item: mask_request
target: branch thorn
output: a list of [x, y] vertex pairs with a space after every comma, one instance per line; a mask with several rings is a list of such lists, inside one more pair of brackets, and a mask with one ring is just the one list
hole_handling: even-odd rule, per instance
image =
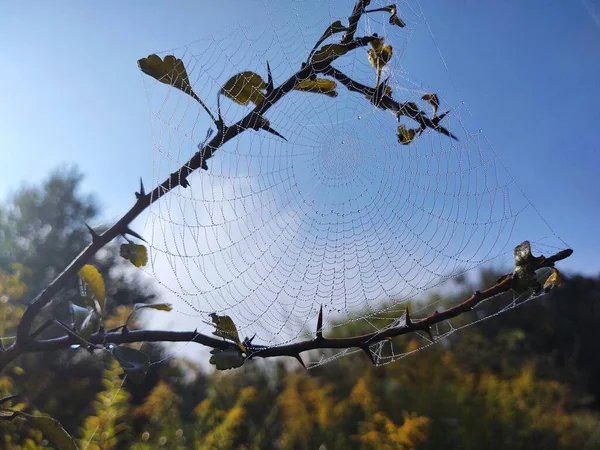
[[92, 237], [92, 241], [94, 242], [98, 240], [100, 237], [100, 236], [91, 226], [86, 223], [85, 224], [88, 230]]
[[317, 322], [316, 339], [323, 339], [323, 306], [321, 305], [319, 313]]
[[305, 370], [306, 369], [307, 369], [299, 353], [298, 353], [294, 355], [293, 355], [299, 362]]
[[272, 75], [270, 67], [268, 61], [267, 62], [267, 73], [268, 79], [266, 88], [266, 92], [267, 96], [273, 91], [274, 87]]
[[405, 323], [407, 327], [409, 327], [413, 324], [412, 323], [409, 312], [409, 308], [407, 307], [405, 311]]
[[140, 187], [139, 192], [137, 192], [135, 193], [136, 197], [138, 200], [141, 198], [146, 196], [145, 188], [143, 182], [142, 178], [140, 176]]
[[128, 234], [134, 237], [143, 241], [143, 242], [147, 242], [143, 237], [136, 232], [131, 229], [132, 228], [126, 227], [124, 232], [120, 234], [122, 234], [126, 239], [126, 236], [124, 235]]
[[431, 327], [427, 326], [424, 331], [426, 332], [428, 336], [432, 343], [436, 342], [433, 336], [431, 331]]
[[364, 353], [365, 353], [375, 367], [377, 365], [372, 353], [368, 344], [364, 344], [359, 347]]
[[221, 95], [217, 95], [217, 106], [218, 118], [216, 122], [217, 130], [218, 133], [223, 134], [223, 132], [225, 128], [224, 121], [222, 117], [221, 109], [220, 100]]
[[272, 128], [270, 127], [270, 123], [267, 119], [260, 115], [259, 115], [255, 123], [254, 123], [252, 128], [256, 130], [262, 129], [282, 139], [287, 142], [287, 139], [279, 133]]

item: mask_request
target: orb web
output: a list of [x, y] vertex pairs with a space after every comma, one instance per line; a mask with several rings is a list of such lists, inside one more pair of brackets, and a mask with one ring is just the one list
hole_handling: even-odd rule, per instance
[[[427, 49], [420, 41], [425, 24], [417, 1], [398, 2], [399, 13], [408, 24], [404, 29], [389, 25], [386, 13], [365, 15], [358, 26], [357, 37], [375, 32], [394, 47], [394, 55], [381, 77], [389, 80], [395, 100], [416, 102], [426, 110], [422, 95], [435, 91], [441, 97], [440, 111], [451, 111], [442, 124], [459, 137], [459, 142], [428, 129], [407, 146], [398, 143], [395, 115], [374, 107], [363, 95], [349, 91], [338, 82], [335, 99], [322, 94], [292, 91], [265, 112], [270, 127], [286, 139], [261, 131], [247, 130], [215, 152], [207, 171], [199, 170], [188, 176], [189, 188], [176, 188], [149, 208], [145, 233], [150, 242], [150, 271], [182, 315], [181, 326], [211, 332], [205, 322], [210, 312], [231, 315], [242, 336], [256, 336], [254, 341], [267, 346], [292, 342], [312, 333], [320, 306], [325, 310], [325, 329], [359, 320], [379, 331], [403, 322], [407, 302], [418, 300], [415, 314], [431, 312], [444, 297], [428, 298], [427, 292], [447, 286], [453, 278], [488, 264], [510, 263], [514, 246], [528, 238], [536, 253], [550, 252], [562, 245], [514, 181], [483, 134], [477, 128], [451, 85], [426, 87], [411, 74], [411, 46]], [[227, 126], [235, 123], [254, 107], [239, 104], [217, 93], [231, 76], [249, 70], [267, 80], [267, 61], [276, 87], [299, 70], [319, 36], [335, 19], [346, 23], [354, 2], [330, 2], [327, 7], [297, 0], [288, 2], [266, 1], [261, 27], [249, 22], [231, 24], [220, 36], [210, 36], [169, 52], [184, 61], [193, 89], [213, 113], [219, 106]], [[147, 79], [154, 144], [153, 185], [161, 182], [193, 156], [213, 125], [204, 110], [189, 95]], [[337, 59], [333, 66], [357, 81], [373, 87], [376, 78], [362, 47]], [[372, 354], [381, 364], [407, 355], [394, 352], [392, 341], [372, 345]], [[457, 330], [449, 321], [433, 330], [439, 340]], [[315, 355], [314, 365], [354, 351], [344, 350], [326, 358]], [[435, 60], [443, 71], [438, 49], [419, 56]], [[527, 299], [501, 306], [498, 313]], [[371, 1], [371, 9], [386, 5]], [[420, 348], [431, 344], [424, 338]]]

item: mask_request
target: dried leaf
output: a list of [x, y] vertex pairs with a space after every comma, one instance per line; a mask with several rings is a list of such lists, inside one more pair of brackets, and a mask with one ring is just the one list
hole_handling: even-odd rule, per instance
[[216, 328], [213, 334], [236, 343], [242, 352], [246, 352], [246, 348], [240, 340], [238, 332], [236, 327], [232, 319], [228, 315], [222, 316], [218, 315], [214, 313], [211, 313], [210, 316]]
[[391, 5], [391, 7], [389, 11], [391, 15], [390, 14], [389, 22], [390, 24], [395, 25], [399, 27], [405, 27], [406, 23], [397, 15], [397, 10], [396, 5]]
[[265, 97], [263, 90], [266, 89], [267, 83], [257, 74], [250, 71], [245, 71], [231, 77], [223, 86], [220, 91], [221, 94], [229, 98], [235, 102], [242, 105], [247, 105], [251, 102], [257, 105], [261, 103]]
[[202, 104], [202, 102], [192, 89], [186, 69], [182, 60], [172, 55], [165, 56], [163, 61], [157, 54], [150, 54], [147, 58], [143, 58], [138, 61], [138, 65], [143, 72], [161, 82], [172, 86], [180, 90], [189, 95], [197, 101]]
[[321, 78], [317, 78], [316, 80], [312, 80], [308, 79], [301, 81], [297, 86], [296, 84], [295, 90], [307, 92], [319, 93], [327, 95], [331, 97], [335, 97], [338, 95], [336, 91], [336, 83], [332, 80]]
[[401, 27], [405, 27], [406, 25], [404, 21], [397, 15], [397, 5], [393, 4], [384, 7], [370, 10], [366, 10], [365, 12], [369, 13], [381, 11], [386, 11], [390, 13], [389, 23]]
[[560, 273], [556, 268], [552, 268], [552, 272], [548, 278], [546, 280], [543, 287], [544, 291], [547, 292], [552, 289], [556, 287], [560, 287], [562, 283], [562, 277]]
[[125, 243], [120, 246], [120, 256], [128, 260], [137, 267], [141, 267], [146, 265], [148, 261], [148, 255], [146, 247], [143, 245], [131, 243]]
[[409, 129], [404, 126], [403, 124], [399, 125], [397, 130], [398, 140], [402, 145], [408, 145], [414, 140], [416, 133], [419, 130], [413, 129]]
[[18, 417], [25, 418], [31, 426], [38, 429], [60, 450], [77, 450], [78, 448], [73, 438], [62, 426], [59, 421], [51, 417], [47, 416], [32, 415], [18, 411], [17, 413]]
[[234, 347], [230, 347], [229, 349], [224, 350], [218, 349], [214, 349], [210, 352], [212, 355], [209, 361], [211, 364], [215, 365], [217, 370], [226, 370], [240, 367], [245, 363], [245, 358], [239, 349]]
[[105, 284], [102, 276], [94, 266], [89, 264], [84, 266], [79, 270], [79, 275], [84, 284], [85, 288], [91, 292], [99, 307], [99, 314], [103, 316], [105, 309]]

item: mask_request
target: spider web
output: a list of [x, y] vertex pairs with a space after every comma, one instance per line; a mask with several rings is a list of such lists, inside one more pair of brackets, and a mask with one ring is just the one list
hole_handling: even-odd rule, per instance
[[[441, 99], [440, 112], [451, 110], [442, 124], [459, 137], [458, 142], [428, 129], [406, 147], [397, 141], [395, 115], [376, 108], [361, 94], [350, 92], [338, 83], [336, 98], [314, 93], [292, 91], [267, 111], [265, 118], [287, 141], [264, 131], [249, 130], [222, 146], [208, 162], [209, 169], [190, 174], [188, 189], [176, 188], [150, 207], [144, 235], [150, 243], [150, 271], [181, 313], [181, 327], [210, 333], [212, 327], [205, 325], [209, 312], [231, 315], [242, 336], [256, 336], [254, 342], [270, 346], [292, 342], [313, 333], [319, 309], [323, 305], [326, 329], [362, 320], [378, 331], [402, 323], [407, 302], [417, 300], [414, 317], [433, 311], [445, 297], [432, 300], [426, 293], [451, 286], [453, 278], [490, 264], [511, 266], [513, 247], [525, 239], [531, 240], [534, 253], [550, 253], [563, 245], [514, 181], [483, 134], [473, 126], [473, 120], [453, 87], [437, 45], [429, 40], [428, 25], [417, 1], [398, 2], [398, 13], [408, 25], [403, 29], [389, 24], [387, 12], [364, 15], [355, 36], [377, 33], [393, 46], [394, 56], [383, 72], [399, 102], [413, 101], [430, 114], [428, 105], [420, 97], [434, 91]], [[263, 24], [243, 23], [229, 25], [222, 35], [206, 37], [180, 48], [159, 55], [173, 54], [184, 61], [193, 89], [213, 113], [217, 111], [218, 92], [230, 77], [242, 71], [254, 71], [266, 80], [268, 61], [277, 87], [301, 68], [312, 47], [328, 25], [337, 20], [345, 24], [355, 2], [330, 2], [328, 6], [296, 0], [288, 2], [265, 2]], [[154, 145], [153, 185], [160, 183], [195, 154], [212, 124], [204, 111], [190, 96], [148, 78], [146, 82], [151, 114]], [[375, 73], [367, 60], [365, 47], [338, 58], [333, 65], [352, 78], [369, 86], [375, 86]], [[251, 111], [254, 105], [243, 106], [221, 96], [220, 105], [225, 124], [231, 125]], [[407, 355], [395, 352], [391, 341], [372, 345], [371, 350], [378, 363], [386, 363]], [[443, 86], [424, 84], [425, 70], [415, 62], [426, 57], [429, 72], [434, 65], [447, 81]], [[433, 330], [436, 342], [458, 330], [449, 321]], [[326, 357], [315, 354], [311, 366], [355, 351], [345, 350]], [[499, 307], [494, 316], [533, 297], [526, 295]], [[417, 351], [431, 344], [425, 337]], [[369, 9], [386, 5], [373, 1]], [[405, 117], [402, 123], [415, 127]]]

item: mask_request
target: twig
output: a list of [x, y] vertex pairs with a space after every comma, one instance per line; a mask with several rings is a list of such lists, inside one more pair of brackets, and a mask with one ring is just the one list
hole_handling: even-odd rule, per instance
[[367, 6], [370, 4], [370, 0], [358, 0], [355, 5], [352, 13], [348, 20], [348, 25], [347, 30], [343, 36], [341, 40], [341, 44], [347, 43], [353, 40], [355, 32], [356, 32], [358, 23]]
[[[429, 128], [433, 129], [454, 139], [457, 140], [455, 136], [447, 130], [439, 125], [439, 120], [433, 120], [427, 117], [420, 111], [411, 106], [409, 102], [399, 103], [390, 96], [386, 94], [377, 102], [376, 106], [384, 110], [388, 109], [399, 115], [404, 115], [418, 122], [422, 129]], [[345, 86], [348, 90], [362, 94], [368, 98], [373, 98], [377, 95], [377, 90], [352, 79], [339, 70], [331, 66], [323, 73], [334, 78]]]

